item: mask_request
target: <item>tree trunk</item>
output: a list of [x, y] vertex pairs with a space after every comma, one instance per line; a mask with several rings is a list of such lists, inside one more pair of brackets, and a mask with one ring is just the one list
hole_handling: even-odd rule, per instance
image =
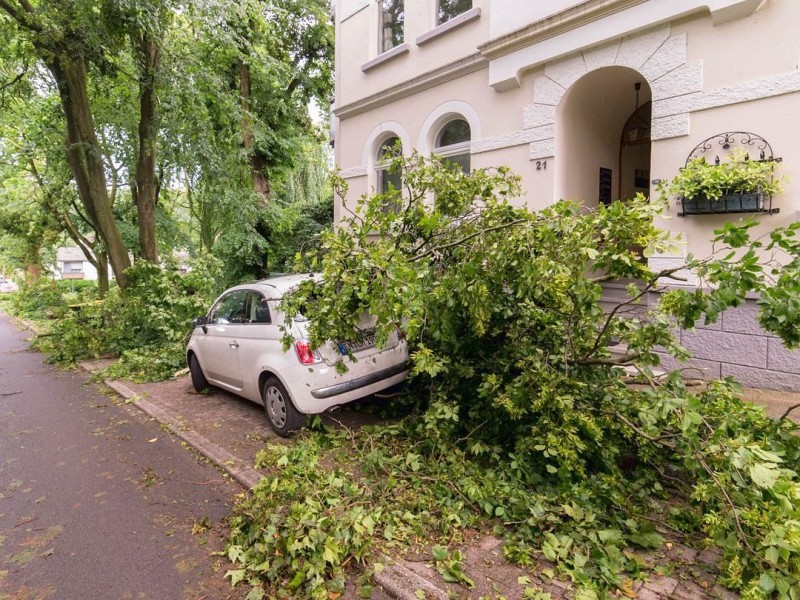
[[81, 55], [60, 48], [54, 55], [48, 65], [58, 85], [62, 106], [66, 117], [68, 161], [76, 183], [79, 196], [89, 219], [102, 237], [118, 283], [124, 290], [127, 282], [125, 270], [130, 267], [130, 260], [114, 217], [108, 192], [101, 149], [97, 137], [88, 97], [86, 65]]
[[96, 266], [98, 278], [98, 297], [102, 299], [106, 296], [109, 290], [108, 256], [105, 252], [97, 252], [97, 264]]
[[251, 81], [249, 63], [240, 58], [237, 62], [237, 67], [242, 115], [241, 127], [242, 131], [242, 143], [249, 156], [251, 173], [254, 189], [268, 201], [270, 195], [270, 182], [266, 167], [267, 167], [266, 158], [255, 146], [255, 137], [252, 130], [252, 124], [250, 118]]
[[140, 115], [138, 128], [139, 142], [135, 179], [136, 189], [135, 197], [136, 201], [140, 251], [141, 258], [154, 263], [158, 263], [155, 211], [159, 186], [156, 168], [157, 154], [157, 116], [156, 75], [158, 69], [160, 53], [158, 42], [150, 33], [144, 33], [134, 44], [140, 67], [139, 72], [139, 87]]
[[27, 240], [26, 245], [25, 259], [26, 265], [26, 281], [31, 282], [35, 282], [40, 278], [42, 269], [41, 250], [41, 241], [39, 237], [35, 236]]

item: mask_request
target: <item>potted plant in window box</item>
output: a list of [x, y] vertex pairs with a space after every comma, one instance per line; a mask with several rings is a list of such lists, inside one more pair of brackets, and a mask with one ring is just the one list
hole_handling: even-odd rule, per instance
[[749, 212], [759, 212], [767, 210], [765, 201], [782, 190], [782, 180], [774, 176], [774, 160], [749, 160], [744, 153], [733, 151], [725, 162], [720, 164], [709, 164], [703, 157], [690, 159], [687, 164], [669, 184], [669, 193], [681, 200], [683, 207], [683, 214], [703, 214]]

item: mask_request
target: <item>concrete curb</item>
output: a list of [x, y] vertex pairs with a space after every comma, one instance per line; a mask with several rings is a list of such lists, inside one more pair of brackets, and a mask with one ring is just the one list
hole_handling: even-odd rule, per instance
[[12, 318], [32, 332], [37, 335], [41, 335], [41, 332], [37, 328], [34, 323], [22, 318], [12, 316]]
[[[138, 408], [154, 419], [167, 426], [172, 433], [191, 446], [212, 462], [216, 464], [247, 489], [254, 487], [262, 477], [260, 473], [247, 465], [241, 460], [195, 431], [186, 429], [184, 425], [166, 411], [138, 395], [122, 383], [109, 379], [105, 379], [104, 383], [122, 397], [128, 400]], [[81, 368], [90, 372], [84, 364], [80, 363]]]
[[424, 591], [426, 599], [445, 600], [449, 598], [447, 592], [441, 589], [428, 580], [419, 575], [403, 565], [400, 560], [383, 557], [387, 564], [386, 568], [374, 574], [373, 583], [383, 591], [389, 597], [398, 600], [420, 600], [417, 591]]

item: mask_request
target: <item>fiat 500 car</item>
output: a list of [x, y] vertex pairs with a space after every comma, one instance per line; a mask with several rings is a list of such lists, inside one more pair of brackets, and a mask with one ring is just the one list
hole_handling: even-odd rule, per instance
[[[403, 381], [409, 370], [407, 346], [397, 333], [393, 333], [382, 348], [376, 347], [373, 329], [374, 318], [362, 317], [360, 332], [356, 339], [329, 341], [318, 349], [312, 349], [307, 340], [307, 322], [300, 314], [293, 319], [290, 332], [295, 341], [286, 352], [281, 343], [284, 315], [279, 309], [281, 299], [310, 275], [293, 275], [273, 278], [234, 287], [224, 292], [214, 303], [207, 315], [194, 319], [194, 329], [187, 347], [187, 359], [193, 386], [198, 391], [215, 386], [262, 405], [272, 428], [283, 437], [305, 425], [307, 415], [318, 414], [386, 389]], [[337, 373], [336, 364], [344, 360], [348, 368], [346, 373]], [[356, 358], [355, 362], [348, 357], [349, 352]]]

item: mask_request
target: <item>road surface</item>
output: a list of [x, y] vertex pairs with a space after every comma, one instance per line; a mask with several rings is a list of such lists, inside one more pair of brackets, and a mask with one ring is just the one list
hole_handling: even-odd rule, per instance
[[104, 392], [82, 372], [60, 371], [45, 363], [43, 355], [30, 351], [23, 332], [17, 329], [10, 318], [0, 313], [0, 600], [192, 599], [229, 597], [230, 590], [223, 576], [229, 565], [211, 551], [222, 549], [226, 517], [230, 514], [234, 497], [242, 489], [135, 408]]

